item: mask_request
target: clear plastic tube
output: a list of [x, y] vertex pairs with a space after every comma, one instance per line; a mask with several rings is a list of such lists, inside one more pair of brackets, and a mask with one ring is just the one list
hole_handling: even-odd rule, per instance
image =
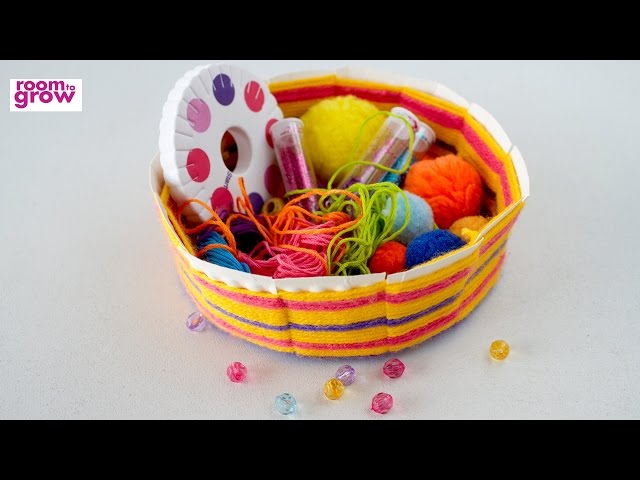
[[[388, 167], [392, 167], [410, 144], [410, 133], [404, 120], [389, 116], [379, 129], [361, 160], [370, 162]], [[387, 172], [372, 165], [357, 165], [349, 173], [341, 183], [339, 188], [346, 188], [355, 183], [365, 183], [369, 184], [376, 183], [382, 179]], [[401, 107], [396, 107], [391, 110], [391, 113], [407, 118], [414, 132], [418, 130], [419, 121], [410, 111]]]
[[[272, 127], [270, 131], [278, 164], [281, 171], [286, 191], [317, 188], [317, 181], [313, 167], [305, 155], [302, 142], [304, 125], [301, 119], [294, 118], [288, 118], [277, 121]], [[317, 198], [313, 196], [301, 202], [301, 206], [312, 212], [317, 211]]]

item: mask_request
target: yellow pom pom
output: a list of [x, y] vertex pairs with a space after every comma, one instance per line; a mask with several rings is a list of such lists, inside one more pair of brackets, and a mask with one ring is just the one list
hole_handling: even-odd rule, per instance
[[489, 219], [481, 216], [468, 216], [460, 219], [456, 221], [449, 227], [449, 231], [469, 242], [466, 238], [463, 237], [463, 229], [467, 229], [473, 231], [478, 232], [488, 223]]
[[[350, 158], [351, 151], [357, 136], [364, 121], [379, 111], [375, 104], [350, 95], [326, 99], [319, 102], [309, 109], [301, 118], [304, 123], [304, 145], [306, 154], [313, 165], [319, 182], [326, 183], [337, 169], [351, 160], [357, 160], [363, 154], [385, 119], [383, 115], [370, 120], [364, 129], [359, 147], [354, 158]], [[334, 183], [334, 187], [339, 183], [340, 177]], [[341, 177], [348, 172], [344, 171]]]
[[466, 228], [462, 228], [462, 230], [459, 236], [467, 243], [470, 244], [474, 242], [477, 238], [479, 234], [477, 231]]

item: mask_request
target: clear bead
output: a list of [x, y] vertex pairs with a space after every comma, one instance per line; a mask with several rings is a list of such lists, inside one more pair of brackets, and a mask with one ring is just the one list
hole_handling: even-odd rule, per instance
[[394, 379], [398, 378], [402, 376], [405, 370], [405, 366], [403, 362], [396, 358], [392, 358], [394, 359], [389, 360], [384, 364], [383, 369], [383, 373], [388, 377]]
[[385, 414], [389, 412], [393, 405], [393, 398], [389, 393], [380, 392], [374, 396], [372, 400], [371, 409], [375, 412], [381, 414]]
[[336, 400], [342, 397], [345, 388], [342, 382], [336, 378], [332, 378], [325, 383], [324, 388], [324, 393], [327, 398], [331, 400]]
[[201, 313], [196, 311], [196, 312], [191, 313], [188, 317], [186, 321], [186, 325], [189, 330], [193, 332], [201, 332], [206, 326], [206, 320]]
[[279, 394], [275, 399], [275, 405], [276, 409], [280, 414], [285, 415], [289, 415], [294, 414], [297, 410], [297, 403], [295, 398], [291, 394], [287, 393]]
[[491, 343], [490, 350], [490, 356], [494, 359], [500, 361], [504, 360], [509, 354], [510, 350], [508, 343], [502, 340], [497, 340]]
[[356, 379], [356, 371], [352, 366], [348, 365], [344, 365], [339, 368], [336, 372], [335, 377], [342, 382], [344, 386], [348, 386], [354, 383]]
[[247, 373], [247, 369], [243, 363], [239, 362], [233, 362], [228, 366], [227, 371], [227, 375], [230, 380], [235, 383], [239, 383], [245, 380]]

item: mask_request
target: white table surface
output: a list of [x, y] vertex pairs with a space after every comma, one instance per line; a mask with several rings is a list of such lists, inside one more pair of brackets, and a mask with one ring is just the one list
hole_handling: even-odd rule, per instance
[[[640, 232], [636, 200], [640, 170], [637, 145], [640, 138], [640, 62], [435, 61], [232, 61], [264, 77], [295, 71], [357, 65], [438, 80], [491, 112], [523, 152], [531, 178], [531, 197], [513, 231], [501, 280], [478, 308], [458, 326], [398, 356], [408, 365], [403, 378], [389, 381], [380, 373], [387, 356], [350, 360], [360, 376], [339, 402], [324, 400], [321, 386], [344, 361], [311, 359], [268, 351], [211, 328], [198, 335], [185, 330], [184, 319], [194, 308], [179, 283], [167, 242], [155, 213], [148, 185], [148, 164], [157, 147], [158, 123], [166, 95], [183, 72], [206, 61], [48, 61], [0, 62], [0, 77], [6, 89], [10, 78], [83, 78], [83, 113], [9, 113], [6, 92], [0, 108], [0, 247], [0, 418], [184, 418], [279, 419], [272, 406], [276, 394], [290, 391], [300, 402], [299, 419], [562, 418], [640, 418]], [[372, 395], [382, 390], [393, 394], [396, 404], [389, 414], [381, 418], [368, 410]], [[231, 384], [224, 374], [227, 364], [237, 359], [248, 366], [250, 378], [246, 384]], [[491, 362], [486, 351], [496, 337], [510, 342], [512, 354], [501, 364]]]

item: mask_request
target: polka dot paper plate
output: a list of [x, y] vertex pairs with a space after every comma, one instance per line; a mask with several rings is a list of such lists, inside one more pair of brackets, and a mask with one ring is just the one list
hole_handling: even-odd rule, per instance
[[[190, 199], [199, 199], [219, 213], [231, 210], [236, 197], [240, 195], [238, 178], [243, 176], [247, 193], [258, 202], [284, 194], [281, 175], [277, 165], [268, 132], [272, 124], [284, 116], [264, 81], [239, 67], [222, 64], [196, 67], [181, 78], [170, 93], [163, 109], [159, 138], [160, 159], [166, 183], [169, 187], [172, 198], [179, 204]], [[191, 221], [208, 220], [211, 214], [201, 206], [193, 203], [184, 212]]]

